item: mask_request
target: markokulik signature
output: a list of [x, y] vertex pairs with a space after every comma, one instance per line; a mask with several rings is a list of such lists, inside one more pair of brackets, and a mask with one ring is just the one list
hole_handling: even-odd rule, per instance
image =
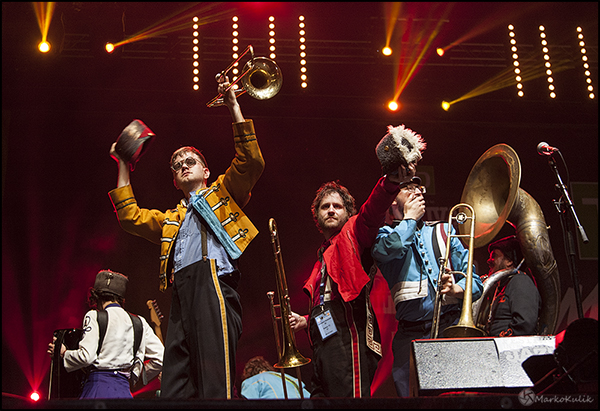
[[543, 395], [537, 396], [534, 391], [530, 388], [526, 388], [519, 393], [518, 398], [521, 404], [527, 406], [531, 405], [535, 403], [565, 403], [563, 404], [572, 403], [591, 403], [595, 400], [591, 396], [583, 394], [575, 395], [557, 395], [547, 396]]

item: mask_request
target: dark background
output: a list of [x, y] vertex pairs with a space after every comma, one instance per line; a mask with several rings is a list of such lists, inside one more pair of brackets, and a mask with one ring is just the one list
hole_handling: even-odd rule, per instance
[[[516, 150], [521, 162], [521, 188], [531, 194], [543, 210], [561, 277], [562, 298], [557, 333], [578, 317], [559, 215], [552, 201], [560, 197], [548, 161], [535, 150], [541, 140], [561, 149], [562, 157], [555, 154], [562, 178], [568, 184], [577, 213], [591, 241], [584, 247], [577, 237], [575, 267], [581, 284], [584, 316], [597, 318], [597, 254], [598, 98], [588, 99], [575, 28], [583, 26], [594, 88], [598, 83], [598, 3], [403, 3], [391, 43], [405, 70], [420, 38], [441, 20], [441, 27], [401, 95], [402, 110], [390, 113], [384, 106], [393, 95], [398, 66], [379, 52], [385, 42], [387, 7], [382, 3], [223, 3], [200, 15], [224, 12], [221, 19], [200, 27], [200, 91], [192, 91], [191, 28], [187, 27], [125, 46], [109, 56], [101, 50], [104, 43], [129, 37], [165, 19], [203, 8], [193, 3], [58, 2], [48, 33], [53, 49], [45, 56], [35, 50], [41, 35], [31, 3], [2, 3], [2, 393], [27, 395], [32, 388], [47, 396], [50, 359], [45, 351], [55, 329], [80, 327], [87, 305], [87, 292], [99, 270], [108, 268], [130, 276], [126, 308], [149, 319], [146, 301], [156, 299], [166, 318], [161, 327], [165, 336], [171, 294], [158, 292], [158, 246], [122, 231], [107, 193], [116, 186], [117, 166], [108, 154], [110, 146], [133, 119], [141, 119], [157, 134], [130, 178], [140, 206], [167, 210], [183, 197], [173, 186], [168, 164], [171, 153], [182, 145], [193, 145], [203, 150], [214, 178], [226, 170], [234, 154], [229, 110], [204, 105], [217, 93], [214, 75], [231, 63], [231, 15], [240, 15], [240, 47], [253, 44], [256, 56], [267, 56], [269, 15], [276, 16], [278, 62], [284, 79], [282, 91], [270, 100], [259, 101], [247, 96], [239, 97], [244, 117], [253, 120], [267, 166], [244, 211], [261, 232], [239, 261], [243, 277], [239, 289], [244, 309], [244, 331], [238, 348], [237, 387], [245, 361], [257, 354], [278, 361], [266, 291], [275, 290], [275, 266], [268, 226], [270, 217], [277, 221], [292, 308], [305, 315], [309, 299], [300, 291], [316, 258], [322, 238], [311, 219], [310, 203], [322, 182], [340, 180], [362, 205], [381, 173], [374, 149], [389, 125], [403, 124], [421, 134], [429, 145], [418, 170], [428, 188], [426, 219], [447, 219], [448, 210], [458, 202], [472, 166], [488, 148], [503, 142]], [[524, 83], [525, 98], [517, 98], [515, 84], [456, 103], [448, 112], [439, 108], [442, 100], [455, 100], [504, 71], [511, 71], [512, 62], [506, 26], [515, 24], [523, 65], [542, 66], [538, 26], [545, 24], [551, 55], [566, 69], [554, 75], [558, 98], [549, 99], [545, 76]], [[387, 344], [395, 328], [387, 287], [378, 276], [373, 294], [386, 349], [375, 384], [375, 397], [396, 396], [389, 379], [390, 354]], [[306, 17], [309, 88], [301, 90], [298, 79], [297, 32], [299, 13]], [[486, 247], [475, 250], [477, 273], [486, 272]], [[305, 333], [297, 334], [297, 348], [306, 358], [312, 355]], [[462, 37], [464, 41], [439, 58], [433, 51]], [[305, 382], [311, 379], [312, 365], [301, 368]], [[514, 233], [506, 223], [497, 238]]]

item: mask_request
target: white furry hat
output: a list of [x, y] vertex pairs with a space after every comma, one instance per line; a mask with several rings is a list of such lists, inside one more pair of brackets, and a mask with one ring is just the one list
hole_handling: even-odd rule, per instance
[[408, 166], [408, 164], [421, 160], [422, 156], [421, 153], [426, 147], [426, 143], [420, 135], [402, 125], [395, 127], [389, 125], [387, 134], [381, 139], [376, 148], [376, 154], [380, 162], [382, 169], [382, 174], [387, 174], [397, 170], [400, 165]]

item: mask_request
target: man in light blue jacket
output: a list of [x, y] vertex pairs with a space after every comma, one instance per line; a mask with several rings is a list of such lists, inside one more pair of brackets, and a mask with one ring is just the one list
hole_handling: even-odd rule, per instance
[[[410, 345], [412, 340], [430, 338], [440, 267], [439, 258], [445, 256], [447, 229], [447, 222], [425, 222], [421, 220], [425, 212], [425, 201], [423, 196], [426, 190], [419, 177], [414, 177], [410, 182], [401, 184], [399, 193], [391, 207], [386, 218], [386, 225], [380, 228], [376, 241], [372, 249], [372, 256], [389, 286], [396, 310], [398, 329], [391, 344], [394, 357], [392, 372], [397, 394], [402, 397], [409, 397], [409, 379]], [[466, 282], [465, 277], [457, 274], [445, 273], [441, 276], [442, 286], [440, 294], [443, 295], [439, 326], [440, 332], [449, 326], [457, 323], [460, 316], [461, 305]], [[468, 251], [457, 237], [451, 237], [449, 258], [452, 271], [467, 272], [468, 262]], [[473, 267], [472, 293], [474, 301], [480, 297], [483, 289], [482, 284]]]

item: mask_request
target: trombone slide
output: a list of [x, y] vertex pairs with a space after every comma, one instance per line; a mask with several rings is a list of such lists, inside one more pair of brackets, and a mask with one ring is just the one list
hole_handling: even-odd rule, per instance
[[[273, 366], [276, 368], [280, 368], [282, 373], [282, 380], [287, 400], [287, 394], [286, 383], [283, 368], [297, 368], [298, 385], [301, 398], [303, 398], [303, 388], [299, 366], [308, 364], [311, 360], [301, 355], [296, 347], [295, 338], [289, 322], [289, 317], [291, 313], [291, 309], [285, 273], [284, 269], [276, 224], [272, 217], [269, 221], [269, 227], [275, 260], [276, 268], [276, 278], [279, 304], [274, 304], [274, 291], [267, 292], [270, 303], [271, 314], [277, 347], [279, 362]], [[277, 320], [281, 321], [281, 326], [282, 330], [280, 335]], [[277, 315], [276, 308], [279, 308], [280, 316]]]
[[[463, 300], [463, 306], [458, 324], [447, 328], [443, 332], [443, 336], [447, 338], [474, 337], [481, 337], [485, 336], [485, 332], [476, 327], [473, 322], [472, 307], [472, 286], [473, 276], [472, 271], [473, 263], [475, 219], [475, 210], [469, 204], [463, 203], [453, 206], [449, 213], [447, 237], [445, 256], [440, 259], [440, 271], [438, 279], [431, 333], [429, 338], [434, 339], [438, 337], [439, 329], [439, 321], [441, 312], [442, 298], [440, 294], [441, 288], [441, 281], [442, 275], [448, 266], [451, 248], [451, 239], [454, 237], [469, 238], [468, 249], [468, 263], [466, 276], [466, 282]], [[471, 229], [469, 234], [452, 234], [452, 223], [454, 219], [461, 225], [470, 219], [471, 225]], [[462, 208], [468, 210], [470, 215], [462, 211], [454, 215], [455, 210]]]

